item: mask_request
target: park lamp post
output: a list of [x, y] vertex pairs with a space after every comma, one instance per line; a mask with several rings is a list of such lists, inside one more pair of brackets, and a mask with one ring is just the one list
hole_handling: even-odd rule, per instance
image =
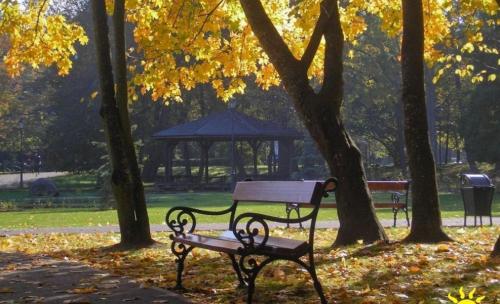
[[22, 120], [19, 122], [20, 136], [20, 179], [20, 188], [23, 188], [24, 184], [23, 178], [24, 168], [24, 157], [23, 153], [24, 139], [24, 123]]

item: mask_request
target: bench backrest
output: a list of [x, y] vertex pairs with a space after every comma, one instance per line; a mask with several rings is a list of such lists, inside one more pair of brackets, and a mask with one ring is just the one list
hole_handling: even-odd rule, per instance
[[[317, 205], [321, 202], [325, 189], [322, 182], [314, 181], [245, 181], [241, 182], [238, 182], [233, 193], [233, 201], [240, 201], [267, 202], [274, 203], [287, 203], [310, 204]], [[333, 188], [329, 189], [327, 184], [326, 190], [330, 191], [335, 189]], [[332, 187], [335, 187], [334, 183], [332, 183]]]
[[372, 191], [408, 191], [410, 182], [408, 181], [368, 181], [368, 186], [371, 192]]

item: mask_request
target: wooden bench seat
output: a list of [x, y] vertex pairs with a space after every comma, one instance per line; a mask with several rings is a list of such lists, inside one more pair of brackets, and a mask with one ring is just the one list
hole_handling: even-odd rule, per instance
[[[316, 274], [314, 259], [314, 236], [316, 219], [322, 198], [337, 187], [337, 179], [331, 178], [324, 182], [312, 181], [247, 181], [237, 183], [233, 195], [233, 204], [227, 209], [219, 211], [209, 211], [185, 207], [175, 207], [170, 209], [166, 216], [166, 223], [173, 232], [170, 236], [172, 242], [171, 247], [172, 253], [176, 256], [177, 272], [177, 283], [176, 288], [182, 289], [182, 274], [186, 257], [195, 247], [228, 254], [240, 285], [247, 287], [247, 303], [251, 303], [255, 287], [255, 280], [260, 270], [268, 264], [278, 259], [292, 261], [305, 268], [311, 276], [315, 288], [320, 298], [321, 303], [326, 303], [322, 288]], [[276, 217], [272, 215], [249, 212], [236, 215], [237, 205], [245, 202], [262, 202], [287, 204], [292, 203], [313, 208], [307, 215], [293, 220]], [[196, 232], [196, 219], [195, 214], [214, 215], [230, 214], [230, 219], [228, 225], [229, 229], [216, 236], [207, 236]], [[307, 241], [280, 237], [270, 235], [271, 231], [267, 222], [288, 223], [300, 223], [310, 220], [309, 237]], [[307, 262], [299, 258], [307, 257]], [[253, 258], [259, 255], [259, 259]]]
[[[235, 255], [238, 254], [238, 250], [242, 245], [240, 241], [235, 237], [232, 231], [228, 230], [221, 233], [218, 237], [207, 236], [196, 234], [187, 234], [176, 236], [172, 239], [177, 242], [187, 244], [196, 247]], [[308, 246], [307, 242], [303, 241], [279, 237], [269, 236], [269, 237], [265, 245], [259, 252], [259, 254], [264, 255], [274, 254], [278, 255], [294, 257], [295, 256], [302, 256], [308, 250]], [[262, 236], [255, 236], [255, 244], [257, 245], [261, 243], [263, 238]]]
[[[368, 181], [368, 186], [371, 192], [387, 192], [391, 193], [390, 202], [374, 202], [373, 205], [375, 209], [384, 209], [382, 208], [392, 209], [394, 222], [392, 227], [396, 227], [397, 215], [400, 211], [404, 212], [406, 216], [407, 225], [410, 226], [408, 210], [408, 197], [410, 182], [405, 180], [403, 181]], [[290, 219], [291, 213], [294, 210], [300, 218], [300, 208], [308, 208], [311, 206], [292, 203], [286, 204], [286, 210], [287, 218]], [[337, 203], [322, 203], [319, 208], [337, 208]], [[301, 229], [303, 224], [299, 223]], [[288, 223], [286, 227], [290, 227]]]

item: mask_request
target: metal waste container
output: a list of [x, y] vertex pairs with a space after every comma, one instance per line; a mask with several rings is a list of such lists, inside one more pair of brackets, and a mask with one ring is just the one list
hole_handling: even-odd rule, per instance
[[480, 224], [482, 227], [482, 216], [489, 216], [490, 220], [490, 225], [492, 225], [492, 204], [495, 188], [488, 176], [484, 174], [462, 174], [460, 177], [460, 188], [464, 205], [464, 226], [466, 226], [466, 220], [467, 216], [474, 216], [474, 226], [476, 226], [476, 217], [480, 216]]

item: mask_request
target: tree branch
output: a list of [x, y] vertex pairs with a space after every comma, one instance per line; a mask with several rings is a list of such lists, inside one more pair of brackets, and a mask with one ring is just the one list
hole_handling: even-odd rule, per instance
[[329, 19], [332, 14], [333, 3], [334, 4], [336, 0], [323, 0], [320, 6], [320, 15], [314, 29], [308, 44], [300, 61], [306, 70], [309, 68], [314, 58], [321, 41], [321, 39], [324, 33], [326, 25], [328, 24]]
[[285, 83], [295, 77], [300, 73], [300, 62], [294, 56], [268, 16], [260, 0], [239, 0], [242, 6], [249, 23], [254, 33], [258, 39], [261, 45]]
[[334, 4], [332, 7], [332, 13], [326, 26], [324, 35], [326, 43], [324, 65], [324, 82], [320, 94], [332, 100], [339, 111], [342, 102], [343, 90], [343, 50], [344, 38], [341, 24], [337, 0], [334, 0]]

